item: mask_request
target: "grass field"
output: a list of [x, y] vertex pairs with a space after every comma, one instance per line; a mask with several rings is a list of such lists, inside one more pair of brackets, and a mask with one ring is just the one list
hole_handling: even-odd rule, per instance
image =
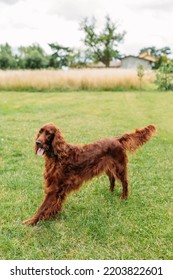
[[[140, 94], [131, 92], [101, 92], [80, 91], [76, 92], [53, 92], [49, 93], [33, 92], [0, 92], [0, 205], [1, 210], [0, 229], [0, 259], [111, 259], [173, 259], [173, 249], [172, 245], [173, 235], [173, 167], [173, 93], [144, 92]], [[74, 143], [88, 143], [100, 138], [116, 136], [128, 131], [132, 131], [137, 127], [142, 127], [153, 122], [158, 128], [158, 133], [153, 139], [136, 153], [129, 156], [129, 182], [130, 192], [128, 201], [120, 201], [121, 188], [119, 184], [112, 195], [108, 190], [108, 179], [104, 175], [89, 182], [82, 187], [79, 192], [71, 194], [64, 205], [64, 211], [55, 218], [41, 223], [35, 227], [22, 226], [22, 221], [30, 217], [34, 214], [41, 202], [43, 197], [42, 185], [43, 159], [34, 155], [33, 150], [34, 139], [39, 127], [43, 124], [52, 121], [62, 130], [67, 141]]]

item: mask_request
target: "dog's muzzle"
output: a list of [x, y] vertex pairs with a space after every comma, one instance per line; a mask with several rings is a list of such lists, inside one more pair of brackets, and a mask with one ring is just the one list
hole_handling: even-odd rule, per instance
[[45, 150], [41, 147], [42, 145], [42, 143], [38, 140], [36, 140], [36, 144], [37, 148], [36, 152], [38, 156], [43, 156]]

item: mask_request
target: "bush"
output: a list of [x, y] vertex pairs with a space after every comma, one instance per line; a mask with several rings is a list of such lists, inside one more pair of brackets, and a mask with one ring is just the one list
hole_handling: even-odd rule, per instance
[[168, 62], [166, 63], [162, 63], [162, 64], [158, 70], [156, 75], [156, 79], [155, 83], [157, 84], [159, 90], [167, 91], [169, 90], [173, 90], [173, 62]]

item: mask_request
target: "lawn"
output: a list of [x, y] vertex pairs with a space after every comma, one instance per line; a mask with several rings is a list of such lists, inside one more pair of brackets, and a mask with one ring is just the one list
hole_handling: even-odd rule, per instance
[[[173, 170], [173, 93], [149, 92], [136, 93], [130, 92], [101, 92], [72, 92], [0, 92], [0, 202], [1, 208], [0, 231], [0, 259], [11, 259], [15, 260], [28, 259], [116, 259], [124, 260], [129, 259], [173, 259], [173, 248], [172, 244], [173, 236], [173, 188], [172, 184]], [[43, 194], [42, 186], [43, 178], [43, 168], [44, 160], [33, 154], [33, 146], [35, 135], [41, 125], [48, 122], [53, 122], [61, 129], [67, 141], [74, 143], [88, 143], [100, 138], [117, 136], [127, 131], [132, 131], [137, 127], [143, 127], [153, 122], [158, 128], [158, 133], [154, 138], [133, 155], [129, 154], [129, 186], [130, 192], [128, 201], [120, 201], [121, 187], [119, 183], [114, 193], [108, 193], [109, 185], [107, 177], [103, 174], [100, 178], [96, 178], [82, 186], [79, 192], [70, 194], [64, 205], [63, 212], [52, 219], [39, 223], [37, 227], [23, 226], [22, 221], [32, 216], [42, 202]]]

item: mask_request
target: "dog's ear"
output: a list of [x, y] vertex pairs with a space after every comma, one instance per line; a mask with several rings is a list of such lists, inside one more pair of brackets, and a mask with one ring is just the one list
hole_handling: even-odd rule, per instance
[[57, 128], [54, 134], [54, 137], [52, 141], [52, 147], [54, 155], [57, 155], [58, 153], [58, 149], [59, 135]]
[[52, 147], [54, 155], [58, 156], [59, 159], [65, 156], [66, 154], [66, 143], [59, 129], [56, 128], [54, 135], [54, 137], [52, 143]]

